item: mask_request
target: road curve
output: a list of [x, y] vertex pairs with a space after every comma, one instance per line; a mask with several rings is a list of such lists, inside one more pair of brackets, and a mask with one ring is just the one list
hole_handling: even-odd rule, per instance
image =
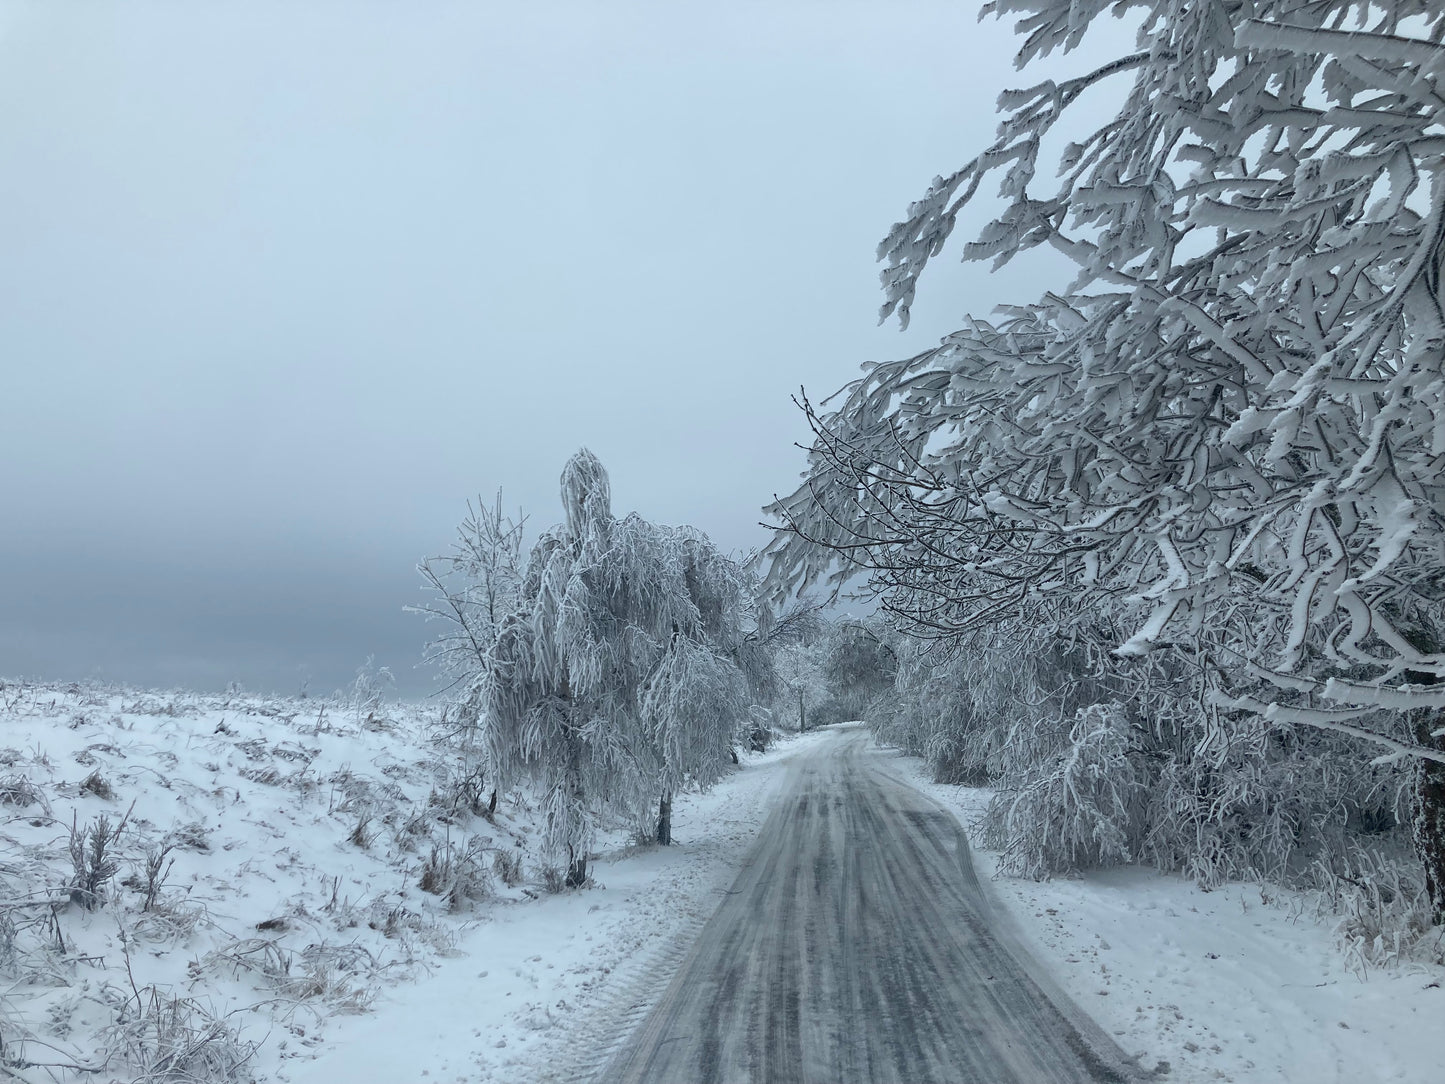
[[791, 778], [742, 871], [651, 1013], [606, 1065], [599, 1079], [606, 1084], [742, 1084], [847, 1084], [861, 1082], [1020, 1084], [1133, 1081], [1139, 1074], [1114, 1044], [1040, 974], [1036, 966], [998, 930], [974, 872], [961, 828], [952, 815], [886, 770], [886, 760], [862, 728], [846, 728], [793, 766]]

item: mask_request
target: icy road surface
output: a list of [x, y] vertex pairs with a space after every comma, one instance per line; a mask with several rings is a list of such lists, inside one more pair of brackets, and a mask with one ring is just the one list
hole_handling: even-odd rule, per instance
[[1045, 978], [994, 916], [973, 871], [965, 839], [954, 817], [890, 772], [862, 728], [845, 728], [792, 766], [790, 780], [739, 876], [650, 1014], [603, 1071], [606, 1084], [692, 1082], [974, 1082], [1033, 1084], [1133, 1080], [1137, 1075], [1120, 1050]]

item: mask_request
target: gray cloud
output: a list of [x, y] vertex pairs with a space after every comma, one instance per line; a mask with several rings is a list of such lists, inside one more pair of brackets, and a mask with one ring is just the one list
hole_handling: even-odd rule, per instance
[[394, 4], [11, 5], [0, 30], [0, 327], [5, 417], [0, 436], [0, 672], [190, 684], [333, 688], [371, 653], [419, 690], [426, 679], [410, 671], [428, 631], [399, 608], [416, 597], [414, 563], [446, 547], [468, 496], [501, 488], [541, 525], [557, 519], [556, 476], [565, 457], [585, 443], [609, 466], [618, 508], [704, 528], [729, 548], [761, 543], [758, 506], [794, 483], [806, 430], [788, 395], [833, 391], [865, 360], [924, 349], [963, 315], [1039, 289], [1027, 266], [993, 277], [976, 265], [942, 267], [924, 286], [910, 333], [876, 328], [875, 243], [926, 183], [988, 137], [996, 88], [1010, 81], [1008, 32], [959, 4]]

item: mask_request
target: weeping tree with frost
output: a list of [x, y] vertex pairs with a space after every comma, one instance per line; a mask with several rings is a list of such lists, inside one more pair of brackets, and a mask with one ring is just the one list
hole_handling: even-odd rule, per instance
[[560, 480], [566, 522], [541, 536], [531, 550], [513, 602], [479, 673], [484, 734], [490, 762], [501, 780], [528, 780], [543, 796], [548, 843], [566, 862], [566, 885], [586, 883], [588, 854], [604, 809], [637, 819], [656, 809], [655, 834], [659, 843], [671, 842], [671, 802], [678, 789], [714, 783], [729, 764], [732, 738], [752, 701], [748, 675], [739, 662], [750, 625], [753, 593], [744, 571], [697, 530], [654, 525], [633, 514], [617, 520], [612, 514], [609, 478], [599, 460], [585, 448], [568, 460]]

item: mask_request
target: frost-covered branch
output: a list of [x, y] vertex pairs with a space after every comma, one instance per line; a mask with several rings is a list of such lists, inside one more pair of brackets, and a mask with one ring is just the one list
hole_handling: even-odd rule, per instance
[[[1135, 21], [1137, 42], [1109, 59], [1090, 49], [1086, 74], [1003, 94], [996, 139], [959, 171], [935, 180], [879, 244], [885, 313], [906, 324], [918, 277], [994, 184], [1001, 205], [963, 244], [963, 258], [1000, 264], [1044, 244], [1073, 261], [1072, 284], [967, 324], [929, 352], [872, 366], [819, 408], [801, 402], [814, 435], [803, 485], [767, 508], [779, 530], [767, 551], [769, 588], [783, 594], [826, 578], [834, 592], [861, 580], [901, 631], [947, 650], [992, 636], [1032, 644], [1035, 629], [1114, 638], [1087, 658], [1107, 703], [1132, 671], [1159, 674], [1157, 710], [1175, 713], [1197, 747], [1166, 740], [1119, 745], [1102, 758], [1121, 772], [1157, 752], [1167, 762], [1154, 781], [1203, 824], [1223, 814], [1188, 792], [1227, 759], [1244, 775], [1275, 757], [1274, 736], [1307, 730], [1335, 756], [1410, 758], [1417, 839], [1435, 919], [1445, 922], [1445, 409], [1445, 9], [1435, 0], [1261, 0], [1244, 6], [1157, 0], [995, 0], [984, 12], [1018, 16], [1020, 68], [1045, 55], [1079, 53], [1093, 22], [1114, 10]], [[1099, 746], [1101, 732], [1060, 718], [1021, 720], [1011, 735], [1040, 758]], [[1073, 768], [1039, 778], [1048, 809], [1085, 809]], [[1079, 115], [1084, 93], [1109, 84], [1121, 105], [1111, 120]], [[1276, 821], [1270, 849], [1286, 851], [1287, 825]], [[1094, 809], [1123, 809], [1101, 788]]]

